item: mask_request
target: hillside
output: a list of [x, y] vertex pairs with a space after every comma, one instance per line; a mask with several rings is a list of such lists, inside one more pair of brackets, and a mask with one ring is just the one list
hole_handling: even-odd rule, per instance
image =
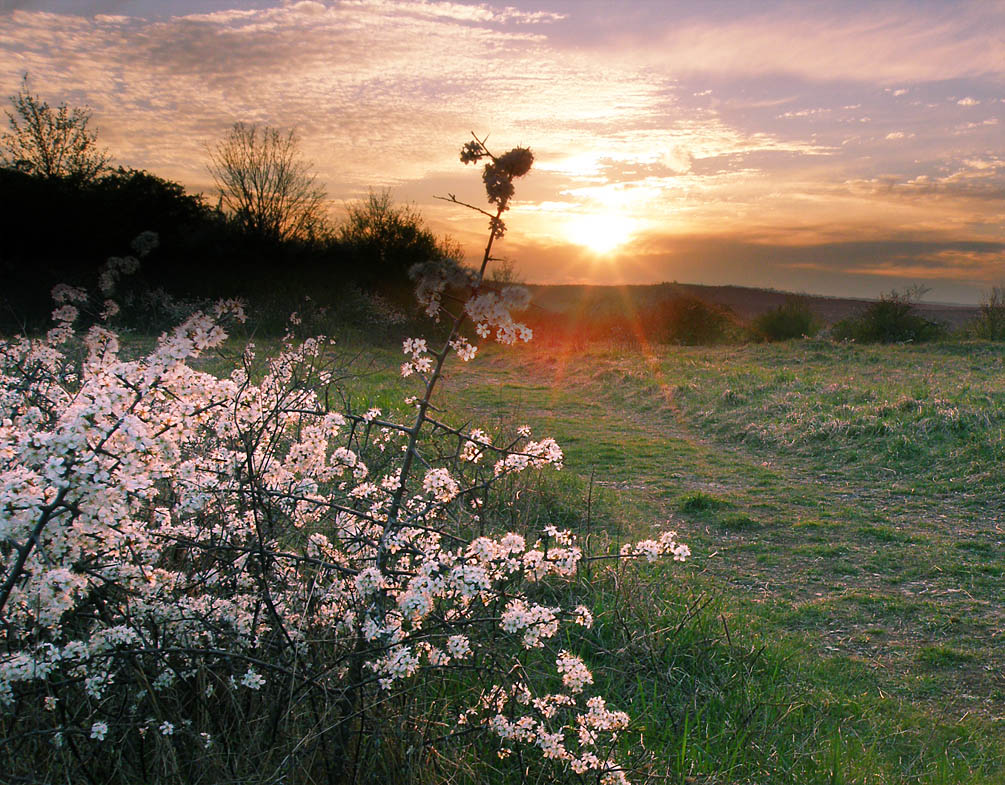
[[[873, 301], [867, 299], [841, 298], [736, 286], [710, 286], [694, 284], [662, 283], [651, 285], [610, 286], [580, 285], [530, 285], [534, 307], [552, 313], [612, 316], [641, 312], [660, 302], [682, 296], [690, 296], [731, 309], [741, 320], [748, 321], [796, 296], [802, 297], [822, 322], [829, 324], [859, 313]], [[953, 329], [963, 326], [976, 316], [979, 309], [975, 306], [929, 303], [922, 302], [916, 307], [925, 318], [945, 324]]]

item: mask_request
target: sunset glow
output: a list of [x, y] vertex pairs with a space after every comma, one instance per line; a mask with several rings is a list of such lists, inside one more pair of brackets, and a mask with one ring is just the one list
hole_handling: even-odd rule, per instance
[[631, 219], [615, 214], [597, 214], [578, 217], [570, 220], [566, 227], [567, 238], [572, 243], [584, 246], [598, 254], [607, 254], [626, 243], [631, 237], [635, 225]]
[[345, 202], [383, 188], [420, 209], [435, 232], [451, 234], [476, 257], [482, 223], [434, 197], [476, 198], [457, 152], [473, 130], [498, 151], [525, 144], [536, 153], [535, 169], [520, 191], [504, 252], [526, 280], [537, 282], [643, 283], [674, 280], [868, 296], [916, 283], [931, 286], [931, 299], [972, 303], [1005, 277], [1005, 156], [1002, 143], [1005, 108], [1005, 6], [1001, 2], [681, 3], [523, 0], [513, 3], [394, 0], [180, 0], [174, 3], [37, 0], [0, 4], [0, 90], [10, 96], [25, 73], [47, 101], [90, 105], [103, 143], [117, 164], [146, 169], [213, 198], [205, 152], [236, 120], [297, 128], [337, 218]]

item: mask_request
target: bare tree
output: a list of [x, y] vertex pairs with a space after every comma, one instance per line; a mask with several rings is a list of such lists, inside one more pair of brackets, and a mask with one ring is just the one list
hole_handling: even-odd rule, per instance
[[211, 163], [209, 169], [219, 190], [222, 203], [249, 232], [273, 240], [314, 238], [325, 229], [325, 192], [310, 169], [310, 165], [300, 157], [298, 137], [294, 129], [286, 133], [271, 127], [236, 123], [225, 138], [210, 151]]
[[54, 108], [28, 90], [28, 75], [24, 74], [20, 91], [10, 97], [13, 110], [4, 110], [11, 129], [2, 135], [3, 148], [2, 155], [3, 166], [47, 178], [68, 178], [86, 182], [92, 180], [107, 167], [109, 158], [106, 152], [97, 148], [97, 134], [87, 127], [92, 114], [88, 107], [69, 107], [64, 103]]

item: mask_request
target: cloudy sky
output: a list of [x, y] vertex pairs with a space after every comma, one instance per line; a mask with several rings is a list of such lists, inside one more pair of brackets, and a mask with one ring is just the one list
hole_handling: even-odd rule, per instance
[[371, 189], [391, 188], [396, 199], [417, 204], [436, 231], [451, 234], [476, 256], [484, 227], [478, 217], [433, 198], [450, 193], [476, 203], [483, 197], [477, 173], [459, 164], [458, 151], [473, 130], [496, 152], [526, 144], [538, 155], [534, 172], [519, 184], [502, 249], [529, 282], [636, 283], [671, 281], [762, 286], [815, 293], [871, 296], [915, 283], [930, 286], [929, 300], [975, 302], [983, 290], [1005, 280], [1005, 1], [740, 2], [736, 0], [516, 0], [512, 5], [428, 0], [0, 0], [0, 91], [10, 96], [27, 71], [32, 89], [53, 103], [86, 104], [115, 163], [146, 169], [211, 196], [207, 149], [237, 120], [299, 129], [303, 148], [332, 199], [333, 214]]

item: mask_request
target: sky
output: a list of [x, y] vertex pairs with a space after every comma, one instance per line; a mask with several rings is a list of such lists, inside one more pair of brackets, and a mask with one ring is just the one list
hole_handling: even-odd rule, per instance
[[479, 256], [486, 228], [480, 216], [434, 197], [450, 195], [484, 205], [480, 176], [459, 162], [459, 148], [476, 133], [496, 155], [520, 144], [535, 150], [535, 169], [518, 185], [506, 236], [497, 249], [527, 282], [621, 284], [672, 281], [766, 287], [815, 294], [870, 297], [912, 285], [928, 286], [927, 301], [972, 303], [1005, 279], [1005, 0], [962, 2], [859, 0], [820, 2], [518, 0], [511, 4], [426, 0], [0, 0], [0, 95], [12, 95], [27, 71], [31, 89], [50, 102], [89, 106], [100, 141], [117, 164], [148, 170], [215, 199], [208, 152], [236, 121], [295, 129], [338, 218], [346, 203], [381, 188], [420, 209], [433, 230], [459, 240], [471, 258]]

